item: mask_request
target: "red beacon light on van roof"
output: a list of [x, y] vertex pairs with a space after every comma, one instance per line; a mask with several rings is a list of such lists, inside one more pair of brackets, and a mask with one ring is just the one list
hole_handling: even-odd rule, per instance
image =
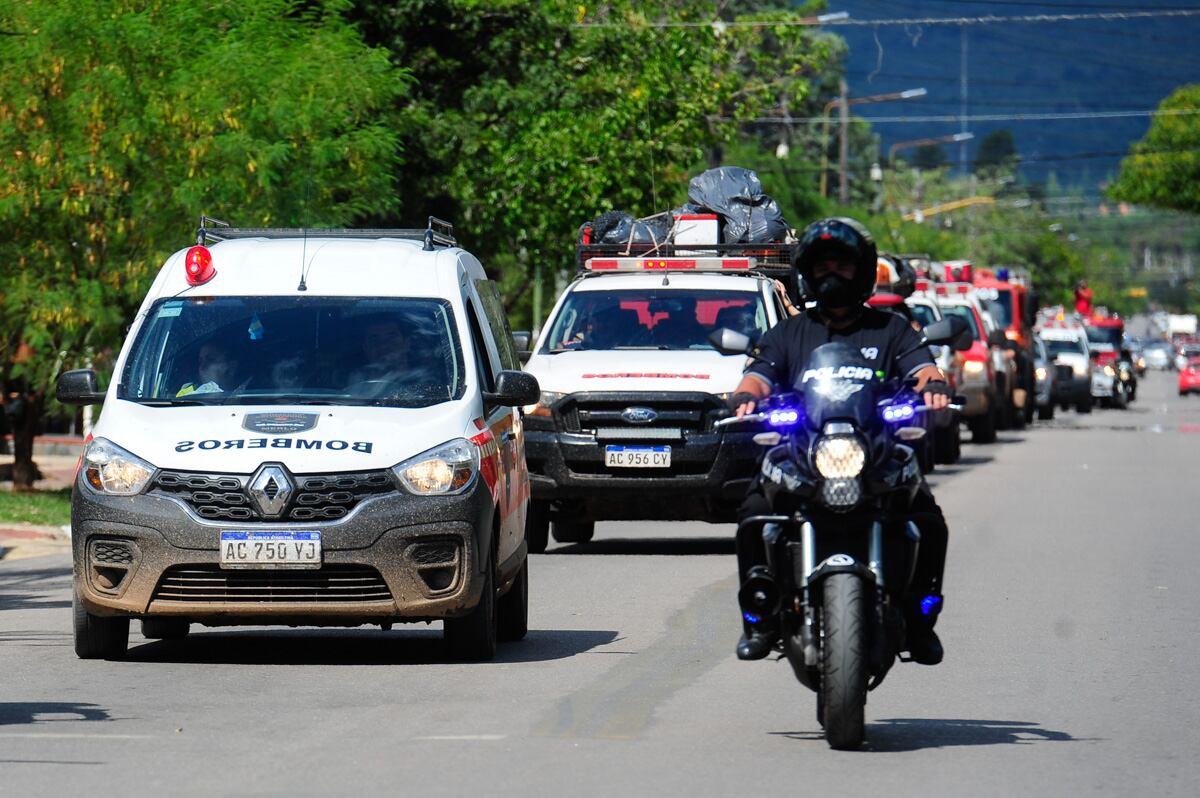
[[213, 266], [211, 253], [205, 246], [197, 245], [190, 248], [185, 255], [185, 275], [189, 285], [196, 286], [204, 284], [211, 280], [217, 274]]

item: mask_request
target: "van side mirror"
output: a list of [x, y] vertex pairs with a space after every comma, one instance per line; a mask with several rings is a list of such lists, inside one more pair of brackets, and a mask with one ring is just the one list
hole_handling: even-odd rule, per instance
[[484, 392], [483, 397], [485, 402], [498, 406], [513, 407], [534, 404], [540, 399], [541, 392], [537, 379], [532, 375], [524, 372], [512, 370], [504, 370], [497, 375], [495, 392]]
[[60, 375], [56, 387], [56, 399], [63, 404], [83, 406], [103, 403], [105, 393], [98, 391], [96, 371], [92, 369], [77, 369], [67, 371]]
[[727, 328], [720, 328], [711, 332], [706, 340], [720, 353], [724, 355], [735, 355], [748, 353], [752, 345], [750, 338], [746, 335]]
[[532, 336], [530, 331], [514, 331], [512, 334], [513, 341], [516, 349], [520, 352], [528, 351], [531, 347], [532, 341]]
[[954, 344], [964, 337], [970, 335], [970, 328], [965, 320], [957, 316], [947, 316], [927, 326], [923, 330], [925, 345], [949, 345]]

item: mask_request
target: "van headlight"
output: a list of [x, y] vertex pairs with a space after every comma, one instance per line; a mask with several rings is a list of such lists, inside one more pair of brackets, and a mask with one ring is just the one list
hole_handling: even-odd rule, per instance
[[480, 461], [479, 448], [464, 439], [455, 439], [394, 466], [393, 471], [405, 489], [416, 495], [450, 495], [462, 493], [473, 484], [474, 478], [479, 470]]
[[87, 445], [82, 458], [82, 467], [87, 483], [97, 492], [115, 495], [133, 495], [141, 492], [155, 472], [155, 467], [144, 460], [103, 438], [96, 438]]
[[523, 406], [522, 410], [525, 415], [542, 416], [549, 417], [551, 413], [550, 407], [565, 395], [563, 393], [550, 391], [542, 391], [538, 403]]
[[983, 373], [987, 367], [983, 360], [966, 360], [963, 364], [964, 373], [970, 375], [978, 375]]
[[862, 473], [866, 459], [866, 452], [858, 438], [850, 435], [833, 435], [822, 437], [817, 441], [814, 453], [814, 464], [819, 474], [826, 479], [841, 479], [856, 478]]
[[1076, 363], [1071, 366], [1076, 377], [1083, 377], [1088, 375], [1088, 364]]

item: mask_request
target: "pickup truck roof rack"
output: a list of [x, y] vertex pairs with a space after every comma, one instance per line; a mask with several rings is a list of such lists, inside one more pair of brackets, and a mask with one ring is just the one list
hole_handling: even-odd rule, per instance
[[365, 229], [343, 228], [242, 228], [230, 226], [227, 222], [202, 214], [195, 242], [203, 246], [213, 242], [236, 239], [255, 238], [277, 239], [310, 237], [359, 239], [397, 238], [423, 241], [423, 250], [432, 251], [436, 246], [457, 247], [453, 224], [430, 215], [425, 229]]

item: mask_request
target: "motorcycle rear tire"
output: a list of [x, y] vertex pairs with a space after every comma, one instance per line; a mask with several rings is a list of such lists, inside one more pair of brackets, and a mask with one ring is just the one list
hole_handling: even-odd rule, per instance
[[856, 574], [838, 573], [828, 577], [823, 583], [823, 610], [821, 636], [821, 695], [826, 740], [831, 748], [845, 750], [858, 748], [864, 740], [865, 710], [868, 676], [867, 603], [863, 582]]
[[594, 535], [595, 521], [553, 521], [551, 527], [551, 533], [555, 541], [561, 543], [586, 543], [591, 541]]

